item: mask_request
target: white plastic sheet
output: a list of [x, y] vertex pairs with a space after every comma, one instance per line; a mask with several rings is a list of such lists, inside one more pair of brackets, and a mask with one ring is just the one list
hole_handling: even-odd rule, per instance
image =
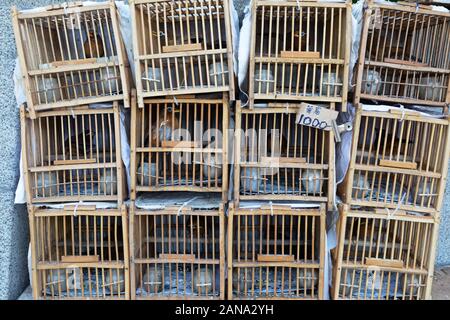
[[232, 0], [230, 1], [229, 2], [229, 6], [231, 26], [232, 39], [233, 57], [233, 70], [235, 75], [239, 74], [238, 73], [238, 68], [239, 40], [239, 36], [240, 38], [239, 29], [239, 18], [234, 6], [234, 1]]
[[239, 37], [238, 72], [238, 82], [240, 91], [247, 97], [246, 101], [242, 101], [244, 106], [246, 105], [247, 101], [248, 97], [247, 93], [247, 82], [249, 67], [251, 45], [252, 23], [252, 6], [253, 0], [251, 0], [249, 4], [245, 7], [244, 12], [244, 16], [241, 27]]
[[362, 28], [364, 0], [359, 0], [358, 2], [352, 5], [352, 32], [351, 51], [349, 67], [349, 85], [350, 91], [353, 91], [354, 85], [353, 77], [354, 73], [355, 66], [358, 59], [359, 53], [361, 33]]
[[135, 69], [133, 51], [132, 39], [131, 16], [130, 6], [123, 1], [116, 1], [116, 5], [118, 9], [119, 15], [119, 21], [121, 34], [130, 66], [133, 80], [135, 83]]
[[[352, 145], [353, 130], [351, 131], [346, 131], [341, 134], [341, 142], [336, 144], [335, 150], [336, 152], [335, 160], [336, 168], [336, 184], [340, 184], [344, 179], [347, 172], [350, 161], [351, 143]], [[353, 123], [355, 115], [355, 109], [353, 105], [349, 103], [347, 106], [347, 112], [343, 113], [342, 111], [337, 118], [337, 124], [342, 124], [347, 122], [351, 122]]]

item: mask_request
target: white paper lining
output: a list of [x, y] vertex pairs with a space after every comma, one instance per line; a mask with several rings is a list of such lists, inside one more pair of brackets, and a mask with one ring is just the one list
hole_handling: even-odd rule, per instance
[[206, 193], [184, 192], [159, 192], [157, 193], [144, 193], [138, 196], [135, 202], [135, 206], [140, 209], [147, 210], [162, 210], [169, 206], [179, 206], [180, 208], [188, 206], [189, 208], [200, 210], [205, 209], [218, 210], [222, 202], [221, 193]]
[[105, 209], [117, 209], [119, 205], [115, 202], [84, 202], [80, 201], [80, 202], [58, 203], [47, 203], [37, 204], [33, 205], [33, 207], [40, 208], [57, 209], [61, 210], [62, 209], [66, 206], [72, 205], [76, 207], [76, 206], [85, 205], [95, 205], [96, 209], [104, 210]]

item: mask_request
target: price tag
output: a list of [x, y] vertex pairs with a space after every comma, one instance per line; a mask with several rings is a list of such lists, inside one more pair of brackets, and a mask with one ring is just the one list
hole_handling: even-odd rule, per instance
[[298, 111], [296, 117], [296, 123], [302, 125], [313, 127], [315, 128], [329, 131], [332, 130], [332, 122], [336, 120], [338, 113], [337, 111], [328, 109], [323, 107], [306, 103], [301, 103]]

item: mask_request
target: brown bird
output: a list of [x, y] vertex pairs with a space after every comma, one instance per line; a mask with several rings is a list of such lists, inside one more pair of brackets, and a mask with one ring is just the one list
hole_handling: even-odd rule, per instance
[[[164, 118], [164, 114], [161, 115], [159, 119], [152, 124], [151, 129], [151, 142], [150, 146], [157, 147], [158, 137], [159, 139], [159, 144], [162, 141], [168, 141], [172, 139], [172, 135], [174, 130], [180, 128], [178, 116], [176, 115], [177, 111], [168, 110], [166, 114], [166, 118]], [[147, 133], [145, 141], [147, 142], [149, 137], [149, 133]]]
[[86, 58], [95, 58], [104, 57], [105, 55], [102, 38], [97, 34], [93, 31], [88, 32], [88, 38], [84, 43], [84, 49]]

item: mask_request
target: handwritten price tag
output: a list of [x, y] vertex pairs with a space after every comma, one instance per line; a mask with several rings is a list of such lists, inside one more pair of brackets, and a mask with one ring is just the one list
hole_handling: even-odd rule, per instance
[[320, 106], [305, 103], [301, 103], [296, 116], [296, 123], [302, 125], [313, 127], [315, 128], [329, 131], [332, 130], [332, 122], [336, 120], [338, 113], [337, 111], [328, 109]]

